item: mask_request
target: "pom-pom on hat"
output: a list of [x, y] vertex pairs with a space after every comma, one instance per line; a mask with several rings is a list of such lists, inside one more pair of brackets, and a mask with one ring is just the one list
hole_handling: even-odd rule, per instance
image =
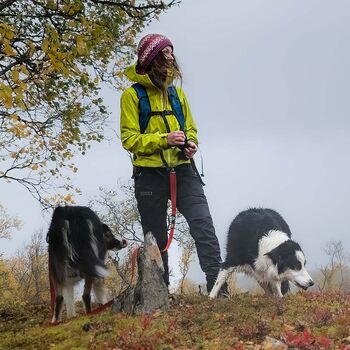
[[148, 34], [141, 39], [138, 46], [137, 50], [138, 60], [138, 69], [142, 75], [145, 71], [155, 57], [161, 51], [166, 47], [169, 46], [173, 47], [173, 45], [169, 39], [163, 35], [159, 34]]

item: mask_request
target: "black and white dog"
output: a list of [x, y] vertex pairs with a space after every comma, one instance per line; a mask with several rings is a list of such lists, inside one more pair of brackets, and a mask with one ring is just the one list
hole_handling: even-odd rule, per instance
[[243, 272], [253, 276], [266, 293], [271, 294], [277, 297], [281, 297], [289, 291], [289, 281], [301, 288], [306, 289], [314, 284], [312, 279], [305, 268], [306, 259], [298, 243], [291, 240], [291, 232], [288, 225], [279, 213], [273, 210], [260, 208], [258, 209], [252, 208], [238, 214], [231, 224], [228, 232], [227, 249], [226, 259], [219, 273], [215, 284], [209, 295], [210, 298], [215, 298], [228, 276], [232, 271]]
[[118, 249], [124, 248], [127, 244], [126, 240], [120, 240], [116, 239], [107, 225], [103, 224], [95, 213], [89, 207], [75, 206], [67, 206], [63, 207], [58, 207], [54, 210], [52, 220], [47, 235], [49, 258], [50, 277], [55, 289], [55, 304], [52, 322], [55, 323], [61, 320], [63, 301], [66, 303], [67, 318], [75, 316], [74, 295], [74, 284], [83, 278], [85, 282], [83, 296], [84, 305], [87, 313], [91, 312], [91, 289], [93, 289], [97, 302], [102, 304], [106, 303], [106, 295], [104, 287], [103, 278], [109, 274], [105, 264], [107, 250]]

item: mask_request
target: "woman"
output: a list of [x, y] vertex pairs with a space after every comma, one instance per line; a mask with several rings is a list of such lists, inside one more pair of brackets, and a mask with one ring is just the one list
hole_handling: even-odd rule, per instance
[[[176, 87], [176, 91], [184, 119], [183, 127], [172, 109], [168, 88], [174, 80], [183, 78], [173, 53], [173, 46], [170, 40], [161, 34], [150, 34], [142, 38], [138, 46], [138, 62], [126, 70], [126, 76], [132, 81], [138, 84], [127, 89], [121, 96], [121, 139], [124, 148], [133, 154], [135, 193], [144, 233], [151, 231], [155, 237], [161, 253], [165, 269], [164, 280], [169, 285], [168, 253], [162, 251], [167, 243], [167, 204], [170, 197], [170, 184], [169, 179], [170, 169], [176, 172], [177, 196], [177, 209], [185, 218], [189, 224], [190, 232], [195, 241], [200, 265], [206, 276], [208, 293], [212, 288], [221, 265], [220, 249], [201, 182], [191, 165], [190, 161], [198, 150], [197, 129], [191, 114], [186, 97], [181, 88]], [[140, 109], [138, 88], [145, 89], [148, 98], [152, 115], [145, 124], [144, 129], [140, 126]]]

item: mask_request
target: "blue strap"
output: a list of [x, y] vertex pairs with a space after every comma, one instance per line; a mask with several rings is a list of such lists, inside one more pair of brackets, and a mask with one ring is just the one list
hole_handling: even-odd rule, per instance
[[144, 133], [147, 127], [149, 120], [151, 116], [151, 108], [150, 103], [145, 87], [139, 83], [136, 83], [131, 86], [136, 90], [137, 96], [139, 100], [139, 122], [141, 133]]
[[180, 130], [184, 131], [185, 124], [185, 120], [180, 100], [175, 86], [169, 86], [168, 89], [168, 94], [171, 106], [176, 118], [177, 118], [178, 122], [180, 126]]

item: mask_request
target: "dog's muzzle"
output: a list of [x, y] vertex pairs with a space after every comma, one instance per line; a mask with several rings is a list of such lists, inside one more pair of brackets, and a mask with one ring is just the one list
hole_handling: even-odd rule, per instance
[[314, 281], [312, 280], [310, 280], [306, 283], [308, 284], [302, 285], [297, 282], [294, 283], [298, 286], [298, 287], [303, 289], [306, 290], [310, 287], [314, 285]]

